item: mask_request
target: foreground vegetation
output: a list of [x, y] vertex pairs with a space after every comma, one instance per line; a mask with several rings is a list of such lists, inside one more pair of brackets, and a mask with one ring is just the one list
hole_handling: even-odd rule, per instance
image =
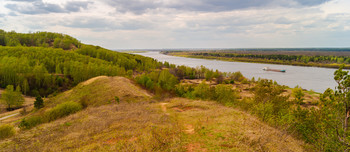
[[[184, 66], [178, 66], [167, 63], [161, 63], [151, 58], [111, 51], [100, 47], [82, 44], [67, 36], [60, 34], [42, 32], [31, 34], [20, 34], [13, 32], [0, 32], [3, 36], [3, 42], [0, 47], [0, 87], [7, 88], [0, 99], [4, 101], [20, 101], [18, 102], [3, 102], [12, 104], [5, 106], [21, 108], [23, 101], [18, 95], [21, 93], [36, 96], [35, 107], [30, 111], [23, 110], [20, 115], [0, 126], [0, 146], [3, 151], [45, 151], [49, 150], [62, 151], [78, 150], [83, 151], [178, 151], [191, 150], [256, 151], [313, 151], [344, 151], [348, 149], [350, 144], [348, 127], [349, 105], [348, 91], [350, 78], [347, 72], [341, 68], [335, 72], [335, 79], [339, 86], [335, 91], [328, 89], [325, 93], [318, 95], [310, 102], [304, 102], [306, 94], [312, 94], [299, 88], [290, 89], [270, 80], [258, 79], [247, 80], [240, 72], [226, 73], [210, 70], [204, 67], [193, 68]], [[65, 38], [71, 47], [64, 48], [60, 45], [54, 45], [55, 39], [60, 39], [60, 44]], [[29, 43], [21, 40], [26, 36], [30, 41], [39, 43]], [[251, 134], [251, 132], [259, 133], [258, 137]], [[248, 112], [255, 116], [250, 116], [242, 111]], [[285, 143], [277, 137], [284, 137]], [[47, 97], [44, 102], [40, 97]], [[260, 133], [255, 127], [260, 126]], [[294, 138], [306, 141], [304, 143]], [[134, 84], [140, 85], [142, 89]]]
[[[344, 68], [350, 69], [350, 54], [346, 53], [341, 53], [338, 55], [333, 52], [327, 54], [327, 52], [305, 52], [307, 51], [291, 52], [286, 53], [282, 51], [282, 52], [278, 51], [262, 52], [264, 51], [207, 51], [203, 52], [199, 51], [192, 52], [184, 51], [167, 51], [161, 52], [168, 55], [187, 57], [192, 58], [211, 59], [222, 60], [226, 61], [247, 62], [259, 63], [280, 64], [286, 65], [307, 66], [323, 67], [332, 68], [338, 68], [344, 64], [345, 64]], [[329, 55], [333, 53], [335, 55]]]
[[[45, 102], [45, 107], [24, 117], [28, 124], [33, 124], [32, 128], [21, 128], [5, 140], [0, 141], [0, 151], [261, 151], [265, 150], [278, 151], [303, 151], [305, 143], [265, 124], [247, 113], [210, 101], [191, 100], [182, 98], [171, 98], [159, 99], [157, 103], [152, 95], [136, 86], [128, 79], [120, 77], [103, 77], [91, 79], [78, 85], [72, 89], [52, 98]], [[32, 119], [45, 120], [46, 114], [50, 114], [63, 104], [73, 104], [70, 100], [77, 101], [69, 109], [78, 104], [86, 103], [86, 108], [51, 122], [41, 122], [41, 124], [34, 124], [38, 121], [28, 121]], [[14, 121], [11, 125], [23, 124], [23, 118], [20, 122]], [[115, 96], [119, 97], [119, 102], [115, 101]], [[279, 140], [281, 136], [286, 140]]]

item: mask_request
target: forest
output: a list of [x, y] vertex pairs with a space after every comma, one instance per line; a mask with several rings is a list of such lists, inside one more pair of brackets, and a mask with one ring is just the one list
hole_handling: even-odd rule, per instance
[[[339, 84], [336, 90], [329, 89], [322, 94], [314, 107], [305, 107], [302, 101], [304, 96], [301, 88], [294, 88], [292, 94], [296, 100], [289, 100], [289, 95], [282, 94], [291, 88], [279, 85], [271, 80], [259, 79], [248, 80], [239, 72], [225, 73], [208, 69], [202, 66], [194, 68], [174, 65], [167, 62], [161, 63], [151, 58], [108, 50], [101, 47], [83, 44], [70, 36], [54, 33], [42, 32], [27, 34], [0, 31], [0, 85], [8, 94], [12, 93], [16, 96], [16, 92], [36, 97], [39, 102], [41, 97], [54, 96], [60, 92], [67, 90], [90, 78], [103, 75], [110, 76], [120, 76], [127, 77], [144, 88], [155, 94], [156, 98], [177, 97], [215, 101], [229, 107], [238, 108], [253, 114], [269, 125], [284, 131], [306, 142], [316, 151], [343, 151], [350, 148], [350, 132], [348, 128], [350, 99], [349, 97], [350, 77], [347, 71], [343, 71], [343, 65], [334, 74], [334, 79]], [[58, 105], [44, 114], [48, 117], [38, 116], [32, 116], [20, 122], [20, 129], [29, 129], [41, 123], [49, 122], [81, 110], [86, 104], [72, 101]], [[238, 57], [251, 58], [257, 58], [280, 61], [307, 61], [314, 60], [330, 63], [336, 62], [341, 63], [348, 62], [348, 58], [337, 57], [333, 59], [329, 57], [308, 57], [278, 56], [241, 55]], [[253, 94], [253, 98], [241, 98], [239, 89], [233, 89], [231, 84], [246, 84], [250, 86], [249, 91]], [[197, 55], [210, 56], [222, 56], [234, 57], [239, 55], [209, 53], [201, 53]], [[191, 84], [182, 82], [193, 79], [204, 80], [199, 84]], [[65, 114], [63, 109], [70, 109]], [[216, 85], [211, 85], [212, 81]], [[119, 98], [114, 99], [119, 102]]]
[[[268, 53], [263, 51], [229, 51], [225, 52], [217, 51], [208, 51], [204, 52], [198, 51], [164, 51], [164, 54], [187, 57], [197, 58], [212, 59], [216, 59], [228, 61], [249, 62], [262, 63], [279, 64], [288, 65], [307, 66], [311, 66], [333, 68], [339, 68], [343, 64], [345, 65], [344, 68], [349, 69], [350, 67], [350, 57], [348, 53], [344, 50], [344, 51], [339, 53], [337, 52], [328, 53], [326, 52], [317, 52], [307, 51], [309, 52], [299, 51], [289, 52], [285, 53], [280, 51], [269, 51]], [[340, 55], [325, 55], [327, 54], [342, 54]]]
[[44, 96], [62, 91], [70, 88], [81, 82], [93, 77], [101, 75], [114, 76], [131, 76], [134, 71], [146, 71], [160, 67], [162, 64], [150, 58], [111, 51], [97, 46], [86, 45], [69, 36], [55, 33], [41, 32], [30, 34], [23, 34], [12, 32], [7, 32], [0, 31], [0, 43], [5, 46], [0, 46], [0, 86], [4, 89], [7, 85], [11, 85], [21, 87], [22, 94], [35, 96], [39, 95]]

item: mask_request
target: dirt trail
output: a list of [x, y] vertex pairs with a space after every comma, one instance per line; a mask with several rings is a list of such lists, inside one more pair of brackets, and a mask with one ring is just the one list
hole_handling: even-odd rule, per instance
[[194, 134], [195, 132], [193, 126], [194, 125], [188, 124], [183, 125], [185, 126], [186, 130], [184, 130], [185, 133], [190, 134]]
[[[185, 133], [190, 134], [194, 134], [195, 133], [193, 125], [189, 124], [185, 124], [183, 125], [186, 129], [184, 131]], [[161, 110], [167, 114], [168, 115], [170, 114], [165, 112], [167, 112], [167, 109], [166, 105], [170, 103], [160, 103], [161, 109]], [[179, 112], [181, 111], [176, 111]]]
[[161, 108], [163, 112], [166, 112], [167, 111], [167, 107], [165, 106], [169, 103], [160, 103]]
[[1, 121], [14, 116], [19, 115], [19, 113], [16, 113], [6, 116], [0, 118], [0, 122]]

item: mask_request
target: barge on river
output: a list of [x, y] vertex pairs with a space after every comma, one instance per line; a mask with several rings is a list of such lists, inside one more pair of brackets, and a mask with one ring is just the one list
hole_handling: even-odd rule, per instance
[[286, 70], [284, 69], [271, 69], [267, 67], [262, 68], [264, 69], [262, 70], [267, 71], [281, 72], [286, 72]]

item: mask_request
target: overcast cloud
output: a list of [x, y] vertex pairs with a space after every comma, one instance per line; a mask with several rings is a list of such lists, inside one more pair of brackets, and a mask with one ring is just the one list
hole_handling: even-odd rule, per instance
[[98, 45], [112, 49], [155, 48], [236, 48], [277, 47], [350, 47], [350, 0], [344, 0], [225, 0], [104, 0], [0, 0], [0, 27], [7, 31], [29, 32], [42, 31], [59, 32], [71, 35], [86, 43]]

